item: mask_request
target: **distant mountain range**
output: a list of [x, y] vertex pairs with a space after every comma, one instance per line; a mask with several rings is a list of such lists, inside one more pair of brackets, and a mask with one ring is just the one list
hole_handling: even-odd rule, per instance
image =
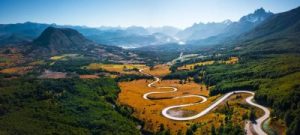
[[[190, 44], [201, 44], [203, 43], [214, 44], [218, 41], [224, 38], [228, 38], [228, 36], [239, 35], [244, 32], [248, 31], [263, 21], [274, 14], [267, 12], [262, 8], [257, 10], [253, 13], [243, 17], [237, 22], [233, 22], [229, 20], [224, 21], [219, 23], [211, 22], [213, 23], [195, 23], [194, 25], [183, 30], [168, 26], [160, 27], [150, 27], [146, 28], [142, 27], [134, 26], [126, 28], [114, 27], [108, 27], [92, 28], [80, 26], [59, 25], [53, 24], [44, 24], [28, 22], [24, 23], [10, 24], [0, 24], [0, 45], [13, 44], [17, 44], [31, 41], [37, 37], [49, 26], [61, 28], [71, 28], [76, 30], [83, 34], [87, 38], [101, 44], [103, 44], [124, 47], [125, 48], [133, 48], [147, 46], [168, 44], [181, 43], [181, 44], [187, 42]], [[211, 38], [215, 39], [214, 36], [218, 36], [214, 42], [208, 42]]]
[[232, 21], [228, 20], [218, 23], [213, 22], [211, 23], [195, 23], [194, 25], [183, 30], [178, 32], [176, 35], [176, 36], [182, 40], [187, 41], [203, 39], [220, 34], [221, 33], [231, 24], [233, 23]]
[[152, 45], [164, 44], [172, 42], [178, 42], [176, 39], [171, 36], [167, 35], [163, 33], [158, 33], [160, 32], [154, 33], [148, 32], [148, 30], [142, 27], [128, 27], [130, 28], [122, 29], [114, 29], [102, 30], [97, 33], [92, 34], [88, 33], [84, 34], [87, 38], [92, 40], [98, 43], [109, 45], [119, 46], [125, 48], [133, 48]]
[[[265, 11], [262, 7], [245, 16], [241, 17], [239, 21], [235, 22], [228, 20], [222, 22], [202, 23], [196, 23], [192, 26], [182, 30], [170, 26], [158, 27], [150, 27], [146, 28], [142, 27], [134, 26], [126, 28], [114, 27], [108, 27], [92, 28], [80, 26], [65, 26], [53, 24], [43, 24], [30, 22], [14, 24], [0, 24], [0, 45], [17, 44], [22, 44], [31, 42], [36, 38], [49, 26], [59, 28], [68, 28], [75, 29], [88, 39], [102, 45], [118, 46], [125, 48], [139, 48], [146, 49], [149, 45], [153, 49], [167, 47], [172, 47], [182, 50], [186, 49], [191, 50], [202, 46], [221, 45], [226, 45], [240, 42], [252, 38], [256, 38], [280, 31], [287, 33], [298, 30], [298, 24], [299, 15], [294, 13], [298, 8], [285, 13], [275, 14]], [[291, 28], [284, 28], [286, 27], [293, 27]], [[181, 44], [187, 44], [184, 46]]]
[[266, 53], [300, 53], [300, 37], [299, 39], [300, 31], [300, 6], [298, 8], [285, 12], [273, 15], [255, 27], [250, 31], [240, 35], [236, 40], [234, 46], [242, 45], [245, 51], [258, 51]]
[[263, 9], [258, 9], [253, 13], [243, 17], [237, 22], [233, 22], [224, 29], [223, 33], [203, 39], [188, 41], [186, 45], [183, 46], [175, 43], [171, 44], [162, 45], [154, 46], [148, 46], [135, 49], [141, 51], [152, 51], [157, 52], [166, 53], [170, 51], [179, 53], [180, 52], [195, 52], [212, 48], [228, 49], [234, 50], [234, 48], [238, 49], [243, 52], [248, 53], [254, 52], [275, 53], [285, 53], [283, 52], [292, 53], [300, 53], [300, 39], [298, 35], [300, 35], [300, 7], [286, 12], [275, 14], [267, 12]]
[[57, 55], [70, 54], [77, 54], [82, 55], [86, 58], [91, 58], [96, 60], [105, 61], [120, 62], [125, 61], [138, 62], [142, 62], [138, 60], [137, 55], [130, 52], [119, 47], [114, 46], [110, 46], [98, 44], [92, 41], [85, 38], [82, 34], [75, 30], [70, 28], [60, 28], [49, 26], [35, 39], [22, 44], [9, 46], [2, 46], [3, 48], [7, 47], [9, 48], [13, 47], [18, 48], [21, 52], [26, 58], [43, 59], [49, 59], [49, 57]]
[[96, 42], [100, 44], [103, 44], [123, 47], [126, 48], [132, 48], [150, 45], [164, 44], [174, 42], [178, 42], [172, 35], [177, 32], [177, 29], [172, 27], [149, 27], [149, 29], [141, 27], [134, 26], [126, 28], [112, 27], [91, 28], [87, 27], [77, 26], [65, 26], [53, 24], [42, 24], [38, 23], [26, 22], [27, 23], [7, 24], [0, 24], [0, 45], [14, 44], [18, 44], [31, 41], [39, 36], [46, 28], [50, 26], [60, 28], [71, 28], [76, 30], [83, 34], [87, 38]]
[[202, 39], [192, 39], [186, 42], [189, 42], [189, 44], [206, 45], [222, 44], [226, 43], [225, 44], [229, 41], [235, 40], [236, 38], [237, 37], [245, 33], [250, 31], [257, 26], [263, 22], [270, 17], [274, 15], [274, 14], [270, 12], [266, 12], [263, 8], [259, 8], [261, 9], [258, 9], [253, 13], [247, 15], [240, 18], [240, 20], [236, 22], [233, 22], [228, 25], [220, 31], [220, 28], [218, 34], [212, 35], [206, 38]]

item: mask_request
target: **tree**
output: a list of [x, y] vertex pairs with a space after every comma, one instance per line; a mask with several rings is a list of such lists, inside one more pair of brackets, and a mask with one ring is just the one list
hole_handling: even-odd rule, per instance
[[296, 135], [300, 133], [300, 117], [299, 116], [295, 118], [295, 119], [290, 125], [287, 132], [287, 135]]
[[168, 129], [165, 131], [165, 135], [171, 135], [170, 129]]
[[160, 124], [159, 129], [159, 131], [164, 131], [165, 129], [163, 124]]
[[2, 53], [7, 54], [11, 54], [13, 52], [9, 49], [7, 49]]
[[218, 134], [221, 134], [219, 135], [223, 134], [224, 128], [224, 126], [222, 122], [219, 128]]
[[243, 121], [244, 120], [249, 119], [249, 117], [247, 113], [244, 113], [242, 116]]
[[123, 71], [127, 70], [127, 68], [124, 64], [123, 69]]
[[182, 130], [180, 128], [177, 133], [177, 135], [182, 135]]
[[192, 131], [195, 132], [196, 131], [198, 127], [197, 124], [193, 124], [191, 127]]
[[212, 123], [211, 130], [211, 135], [216, 135], [216, 131], [214, 125]]
[[179, 84], [183, 84], [183, 80], [181, 80], [180, 79]]
[[284, 116], [284, 120], [285, 120], [287, 126], [289, 126], [292, 122], [294, 118], [293, 117], [291, 114], [291, 111], [287, 111]]
[[249, 115], [249, 119], [253, 122], [255, 122], [256, 118], [254, 109], [251, 109]]
[[186, 132], [186, 135], [193, 135], [193, 132], [191, 128], [188, 128]]

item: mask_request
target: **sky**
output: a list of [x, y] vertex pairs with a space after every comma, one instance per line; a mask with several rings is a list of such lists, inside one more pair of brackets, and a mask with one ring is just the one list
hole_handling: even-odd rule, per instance
[[199, 22], [220, 22], [229, 19], [236, 22], [241, 17], [250, 13], [254, 12], [255, 9], [262, 7], [268, 11], [275, 13], [283, 12], [300, 6], [300, 0], [0, 0], [0, 24], [29, 22], [50, 23], [54, 23], [62, 25], [77, 25], [93, 27], [106, 26], [117, 26], [126, 27], [134, 25], [147, 27], [152, 26], [156, 27], [166, 25], [181, 28], [187, 27]]

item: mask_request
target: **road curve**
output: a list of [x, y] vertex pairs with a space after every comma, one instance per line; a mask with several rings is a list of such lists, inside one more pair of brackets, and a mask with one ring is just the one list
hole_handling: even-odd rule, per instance
[[[203, 96], [199, 95], [188, 95], [173, 97], [172, 99], [184, 98], [195, 97], [201, 98], [203, 100], [200, 102], [192, 103], [179, 105], [175, 105], [167, 107], [162, 110], [162, 115], [167, 118], [174, 120], [181, 121], [191, 120], [196, 119], [205, 115], [211, 111], [220, 104], [230, 97], [231, 95], [239, 93], [247, 93], [252, 95], [246, 99], [246, 102], [251, 105], [257, 107], [261, 109], [265, 112], [264, 115], [256, 120], [256, 123], [253, 123], [253, 128], [256, 133], [260, 135], [267, 135], [267, 133], [263, 131], [262, 126], [263, 122], [269, 118], [270, 116], [270, 111], [265, 107], [261, 105], [257, 104], [252, 101], [254, 97], [255, 93], [251, 91], [242, 90], [238, 90], [236, 91], [228, 92], [208, 107], [202, 111], [195, 115], [187, 117], [176, 117], [169, 114], [168, 115], [168, 111], [172, 109], [177, 108], [195, 105], [203, 103], [207, 101], [207, 98]], [[152, 94], [167, 93], [176, 92], [178, 89], [175, 87], [170, 87], [157, 87], [155, 88], [162, 89], [173, 89], [169, 91], [153, 92], [149, 92], [144, 94], [143, 97], [144, 99], [149, 100], [151, 100], [147, 97]], [[154, 77], [155, 81], [152, 82], [148, 84], [148, 87], [153, 87], [154, 84], [160, 81], [161, 80], [157, 77], [153, 76]], [[146, 73], [143, 72], [144, 69], [140, 69], [139, 71], [144, 74], [151, 76], [150, 74]]]
[[255, 131], [257, 133], [260, 135], [267, 135], [267, 133], [263, 131], [262, 126], [264, 121], [266, 121], [270, 116], [270, 111], [268, 110], [269, 109], [261, 105], [257, 104], [252, 101], [254, 97], [255, 96], [251, 96], [247, 98], [246, 101], [248, 103], [253, 106], [257, 107], [261, 109], [265, 112], [263, 116], [255, 120], [256, 123], [254, 123], [252, 124]]

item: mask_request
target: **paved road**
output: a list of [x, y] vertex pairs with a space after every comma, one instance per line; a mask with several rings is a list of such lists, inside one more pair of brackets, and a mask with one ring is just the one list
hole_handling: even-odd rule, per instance
[[258, 133], [260, 135], [267, 135], [267, 133], [263, 131], [262, 126], [264, 121], [266, 121], [270, 116], [270, 111], [268, 110], [269, 109], [261, 105], [257, 104], [252, 101], [254, 97], [255, 96], [251, 96], [247, 98], [246, 101], [248, 103], [253, 106], [257, 107], [261, 109], [265, 112], [263, 116], [257, 119], [256, 118], [256, 123], [252, 123], [254, 129], [256, 133]]
[[[263, 110], [265, 113], [264, 115], [256, 120], [256, 123], [253, 123], [252, 126], [255, 132], [259, 135], [268, 135], [263, 131], [262, 126], [263, 122], [270, 117], [270, 111], [265, 107], [255, 103], [252, 101], [254, 97], [255, 93], [251, 91], [241, 90], [236, 90], [238, 91], [234, 91], [227, 93], [220, 98], [205, 109], [197, 114], [192, 116], [186, 117], [176, 117], [169, 114], [168, 111], [172, 109], [177, 108], [195, 105], [203, 103], [207, 101], [207, 98], [203, 96], [199, 95], [188, 95], [173, 97], [173, 99], [183, 98], [196, 97], [200, 98], [203, 100], [201, 102], [178, 105], [175, 105], [167, 107], [162, 110], [162, 115], [167, 118], [174, 120], [181, 121], [191, 120], [196, 119], [205, 115], [211, 111], [220, 104], [230, 97], [231, 95], [239, 93], [247, 93], [252, 95], [246, 99], [246, 102], [251, 105], [259, 108]], [[150, 92], [146, 93], [143, 96], [144, 99], [149, 100], [151, 100], [147, 97], [152, 94], [177, 92], [175, 91], [179, 90], [175, 87], [157, 87], [155, 88], [162, 89], [173, 89], [169, 91], [154, 92]], [[148, 84], [148, 87], [153, 87], [154, 84], [160, 81], [160, 79], [159, 78], [154, 76], [155, 79], [156, 80]], [[252, 133], [248, 131], [250, 130], [249, 121], [246, 125], [245, 129], [248, 129], [246, 134], [252, 134]], [[151, 75], [143, 72], [144, 69], [140, 69], [139, 71], [144, 74], [151, 76], [153, 75]]]

